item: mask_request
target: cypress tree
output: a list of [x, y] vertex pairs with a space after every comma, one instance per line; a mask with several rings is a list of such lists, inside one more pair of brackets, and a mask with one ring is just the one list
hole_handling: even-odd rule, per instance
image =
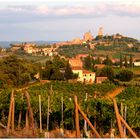
[[124, 61], [125, 62], [124, 65], [127, 69], [128, 66], [127, 59], [127, 56], [125, 56]]
[[67, 63], [64, 76], [66, 79], [67, 80], [74, 78], [73, 77], [73, 73], [69, 63]]
[[133, 58], [131, 54], [130, 56], [130, 62], [128, 63], [131, 65], [129, 65], [131, 69], [133, 66]]
[[85, 65], [83, 66], [87, 69], [90, 70], [92, 67], [92, 60], [90, 56], [87, 56], [84, 60]]
[[120, 67], [121, 69], [123, 65], [122, 54], [120, 54]]

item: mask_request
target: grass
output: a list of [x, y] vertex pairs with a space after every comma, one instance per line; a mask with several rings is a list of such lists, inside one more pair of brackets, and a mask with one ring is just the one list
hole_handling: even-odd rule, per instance
[[40, 63], [45, 64], [45, 63], [49, 58], [49, 56], [39, 56], [25, 55], [22, 55], [18, 56], [18, 57], [28, 60], [35, 62], [36, 62]]

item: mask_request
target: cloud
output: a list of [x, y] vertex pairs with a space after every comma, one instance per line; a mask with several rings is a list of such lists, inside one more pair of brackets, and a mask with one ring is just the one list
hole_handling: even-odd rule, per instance
[[130, 5], [126, 4], [112, 5], [111, 4], [110, 12], [115, 15], [121, 16], [136, 17], [140, 17], [140, 5], [135, 5], [135, 3], [133, 4], [128, 4]]
[[38, 20], [54, 19], [73, 18], [93, 18], [104, 17], [112, 15], [115, 16], [119, 16], [124, 17], [122, 16], [135, 17], [140, 17], [140, 3], [136, 2], [132, 3], [132, 2], [127, 3], [123, 1], [123, 2], [100, 2], [102, 1], [94, 3], [92, 1], [90, 5], [84, 5], [81, 3], [82, 4], [69, 5], [65, 3], [64, 3], [57, 5], [52, 6], [45, 4], [31, 5], [25, 4], [27, 5], [9, 5], [1, 6], [0, 9], [0, 17], [2, 22], [7, 21], [14, 22], [28, 22]]

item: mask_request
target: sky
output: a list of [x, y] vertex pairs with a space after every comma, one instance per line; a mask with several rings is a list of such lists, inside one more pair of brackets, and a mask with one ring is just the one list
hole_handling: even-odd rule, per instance
[[103, 27], [104, 31], [104, 35], [108, 34], [110, 35], [118, 33], [123, 34], [121, 35], [132, 37], [140, 40], [140, 0], [0, 0], [0, 41], [35, 41], [39, 40], [50, 41], [63, 41], [72, 40], [75, 38], [82, 38], [84, 33], [90, 30], [92, 34], [95, 38], [98, 33], [99, 27]]

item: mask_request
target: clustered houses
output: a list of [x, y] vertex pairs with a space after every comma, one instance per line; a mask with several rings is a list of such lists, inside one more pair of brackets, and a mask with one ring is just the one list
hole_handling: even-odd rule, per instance
[[72, 70], [74, 74], [78, 74], [77, 82], [78, 81], [84, 83], [90, 83], [88, 84], [93, 83], [97, 82], [95, 83], [101, 83], [107, 79], [107, 77], [96, 77], [96, 76], [95, 72], [93, 72], [83, 69], [83, 65], [82, 61], [79, 56], [83, 56], [81, 55], [80, 55], [75, 58], [69, 59], [69, 62], [71, 66]]
[[53, 47], [53, 45], [48, 47], [46, 46], [42, 48], [43, 47], [37, 47], [36, 44], [30, 43], [23, 43], [21, 44], [11, 44], [11, 49], [13, 52], [18, 50], [21, 49], [25, 51], [25, 53], [36, 55], [43, 55], [48, 56], [46, 55], [51, 56], [54, 54], [57, 54], [56, 50], [55, 52], [56, 48]]

